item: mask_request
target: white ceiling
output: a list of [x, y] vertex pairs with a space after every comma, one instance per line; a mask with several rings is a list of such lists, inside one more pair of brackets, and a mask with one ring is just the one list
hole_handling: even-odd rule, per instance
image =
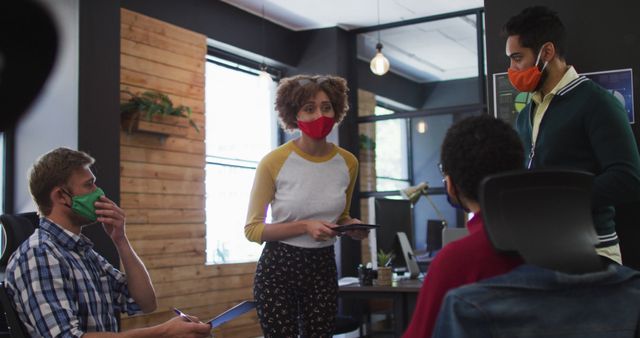
[[[380, 38], [383, 45], [383, 53], [389, 58], [392, 71], [415, 81], [424, 82], [447, 80], [472, 77], [477, 76], [477, 64], [475, 14], [464, 17], [455, 18], [389, 29], [380, 32]], [[338, 26], [347, 30], [387, 23], [482, 7], [484, 0], [379, 0], [380, 17], [378, 22], [377, 1], [372, 0], [221, 0], [227, 3], [258, 16], [262, 16], [275, 23], [295, 31], [324, 28]], [[368, 61], [375, 53], [375, 46], [378, 41], [378, 34], [374, 32], [358, 35], [358, 58]]]

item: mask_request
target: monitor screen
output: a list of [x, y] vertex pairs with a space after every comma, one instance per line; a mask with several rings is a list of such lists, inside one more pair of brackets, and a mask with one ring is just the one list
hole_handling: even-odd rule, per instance
[[376, 236], [377, 250], [383, 249], [386, 252], [393, 251], [396, 256], [392, 265], [395, 267], [406, 266], [403, 257], [403, 253], [399, 246], [397, 239], [396, 233], [401, 231], [405, 233], [412, 247], [415, 247], [413, 232], [413, 220], [411, 203], [407, 200], [399, 200], [380, 198], [375, 198], [374, 202], [375, 216], [375, 223], [382, 226], [376, 230]]

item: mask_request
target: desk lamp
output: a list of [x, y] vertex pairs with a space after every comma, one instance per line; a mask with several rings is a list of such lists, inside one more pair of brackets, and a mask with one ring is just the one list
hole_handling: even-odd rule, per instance
[[425, 196], [438, 216], [442, 223], [443, 228], [447, 223], [444, 217], [432, 200], [429, 195], [428, 192], [429, 187], [427, 182], [420, 182], [419, 184], [400, 190], [401, 195], [406, 199], [410, 201], [413, 207], [417, 203], [421, 196]]
[[428, 191], [429, 187], [427, 182], [420, 182], [419, 184], [400, 190], [401, 195], [411, 203], [412, 207], [417, 203], [422, 196], [425, 196], [440, 220], [429, 220], [427, 232], [428, 235], [427, 246], [428, 253], [430, 257], [434, 251], [440, 249], [442, 245], [442, 230], [448, 225], [443, 215], [429, 196]]

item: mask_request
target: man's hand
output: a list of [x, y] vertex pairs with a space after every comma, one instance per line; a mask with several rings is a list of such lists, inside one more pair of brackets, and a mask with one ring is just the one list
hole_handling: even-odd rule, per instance
[[112, 201], [105, 196], [101, 196], [99, 200], [95, 202], [96, 211], [97, 217], [98, 215], [97, 221], [102, 223], [106, 232], [116, 244], [126, 239], [125, 224], [125, 212]]
[[336, 236], [338, 233], [331, 229], [337, 225], [330, 223], [322, 221], [313, 220], [309, 220], [305, 221], [307, 233], [314, 239], [317, 241], [325, 241], [332, 238]]

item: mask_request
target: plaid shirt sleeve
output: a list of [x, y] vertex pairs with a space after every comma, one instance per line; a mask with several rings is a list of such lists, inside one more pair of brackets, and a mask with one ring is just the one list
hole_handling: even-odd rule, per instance
[[77, 291], [74, 284], [69, 277], [73, 273], [65, 261], [60, 259], [49, 250], [42, 247], [34, 247], [23, 253], [16, 259], [12, 259], [7, 268], [7, 291], [16, 306], [20, 318], [27, 328], [31, 335], [46, 337], [81, 337], [84, 333], [79, 328], [79, 322], [76, 316], [78, 310], [76, 297]]
[[102, 268], [111, 278], [111, 288], [115, 291], [114, 295], [113, 304], [117, 312], [125, 312], [129, 315], [134, 315], [142, 312], [140, 307], [130, 295], [127, 282], [126, 275], [114, 267], [103, 257], [97, 254], [96, 256]]

